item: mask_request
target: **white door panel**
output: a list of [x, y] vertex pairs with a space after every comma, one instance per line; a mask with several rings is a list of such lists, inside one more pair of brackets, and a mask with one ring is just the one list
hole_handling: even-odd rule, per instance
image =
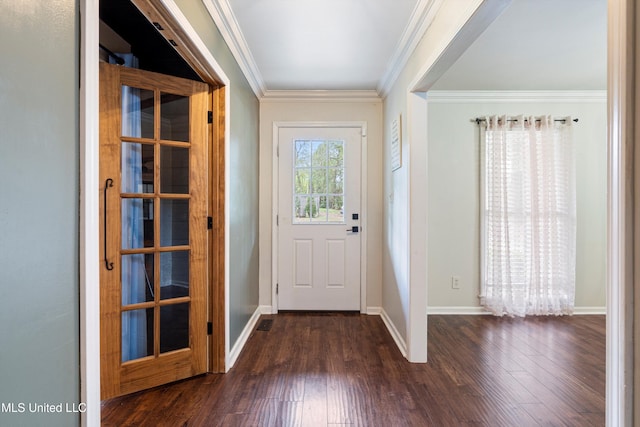
[[284, 310], [360, 310], [360, 232], [351, 231], [360, 224], [361, 128], [327, 128], [279, 128], [279, 142], [278, 247], [278, 308]]

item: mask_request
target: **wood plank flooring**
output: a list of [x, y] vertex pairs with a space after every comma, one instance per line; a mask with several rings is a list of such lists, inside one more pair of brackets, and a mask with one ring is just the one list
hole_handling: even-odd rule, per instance
[[605, 426], [605, 316], [548, 317], [516, 319], [487, 316], [429, 316], [429, 364], [410, 364], [401, 355], [379, 317], [350, 314], [287, 313], [262, 317], [274, 319], [271, 331], [254, 331], [234, 368], [225, 375], [211, 374], [104, 402], [102, 406], [102, 422], [104, 426], [370, 426]]

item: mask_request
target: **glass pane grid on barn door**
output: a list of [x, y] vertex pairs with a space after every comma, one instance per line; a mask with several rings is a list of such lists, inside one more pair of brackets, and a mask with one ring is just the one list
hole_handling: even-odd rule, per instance
[[189, 347], [190, 290], [189, 185], [189, 97], [122, 85], [121, 189], [121, 218], [122, 224], [121, 265], [121, 363], [127, 362]]

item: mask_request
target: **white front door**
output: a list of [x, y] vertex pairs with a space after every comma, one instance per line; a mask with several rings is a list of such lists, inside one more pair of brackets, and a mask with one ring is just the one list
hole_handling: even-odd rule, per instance
[[278, 138], [279, 149], [278, 238], [278, 308], [282, 310], [360, 310], [360, 233], [361, 147], [362, 131], [360, 127], [313, 127], [291, 128], [280, 127]]

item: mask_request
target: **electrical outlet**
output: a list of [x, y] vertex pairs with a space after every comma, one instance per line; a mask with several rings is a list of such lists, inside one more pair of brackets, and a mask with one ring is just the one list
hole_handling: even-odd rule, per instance
[[460, 277], [458, 276], [452, 276], [451, 279], [451, 288], [454, 289], [460, 289]]

